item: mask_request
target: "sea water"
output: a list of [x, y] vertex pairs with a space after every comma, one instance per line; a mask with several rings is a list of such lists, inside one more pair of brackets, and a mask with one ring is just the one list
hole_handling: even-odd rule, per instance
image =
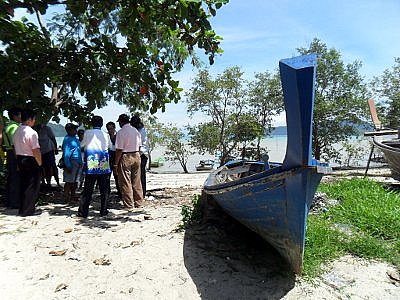
[[[286, 153], [287, 139], [287, 135], [277, 135], [273, 136], [267, 137], [261, 141], [261, 147], [266, 148], [269, 156], [269, 160], [272, 162], [282, 162]], [[361, 147], [364, 150], [360, 154], [361, 157], [351, 162], [351, 166], [365, 167], [367, 163], [369, 153], [371, 146], [372, 139], [361, 136], [359, 137], [353, 137], [350, 139], [350, 143], [355, 146]], [[189, 172], [196, 172], [195, 166], [202, 160], [210, 159], [217, 162], [215, 166], [216, 168], [218, 165], [218, 157], [216, 157], [216, 153], [210, 153], [202, 154], [196, 153], [189, 156], [187, 163], [187, 168]], [[179, 173], [183, 172], [183, 169], [179, 162], [175, 160], [171, 161], [166, 159], [163, 166], [157, 167], [152, 167], [151, 170], [158, 173]], [[157, 146], [151, 153], [152, 160], [156, 160], [158, 158], [165, 158], [165, 147]], [[343, 149], [343, 143], [334, 144], [335, 149], [339, 150], [341, 154], [340, 158], [345, 162], [349, 154]], [[59, 147], [62, 145], [63, 137], [55, 137]], [[334, 161], [330, 161], [329, 163], [334, 166], [340, 165]]]

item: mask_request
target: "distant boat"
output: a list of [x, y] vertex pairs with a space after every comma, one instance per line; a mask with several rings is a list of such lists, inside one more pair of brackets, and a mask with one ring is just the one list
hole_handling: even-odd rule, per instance
[[396, 138], [392, 139], [384, 140], [379, 141], [377, 137], [374, 137], [373, 142], [374, 146], [375, 146], [380, 150], [382, 151], [391, 171], [391, 177], [396, 180], [400, 181], [400, 139]]
[[162, 157], [158, 157], [151, 161], [150, 165], [149, 163], [150, 167], [160, 167], [164, 165], [165, 159]]
[[215, 162], [214, 160], [201, 160], [197, 166], [196, 164], [196, 170], [199, 171], [212, 170], [214, 168]]
[[314, 90], [316, 63], [317, 58], [315, 54], [281, 60], [279, 64], [286, 112], [287, 128], [287, 151], [283, 163], [269, 163], [266, 156], [265, 161], [240, 161], [230, 162], [210, 173], [204, 185], [204, 192], [213, 198], [226, 212], [249, 228], [257, 233], [277, 249], [288, 262], [294, 272], [300, 273], [302, 269], [305, 240], [307, 216], [314, 194], [323, 175], [330, 170], [329, 166], [319, 163], [312, 158], [312, 123], [314, 100]]

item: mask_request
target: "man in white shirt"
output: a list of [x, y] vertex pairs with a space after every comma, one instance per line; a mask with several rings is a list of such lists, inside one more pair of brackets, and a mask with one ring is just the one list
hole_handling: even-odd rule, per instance
[[140, 156], [141, 136], [137, 129], [133, 127], [129, 124], [129, 116], [125, 114], [119, 116], [118, 121], [121, 128], [117, 133], [115, 146], [116, 148], [116, 153], [114, 170], [118, 175], [118, 179], [124, 207], [129, 211], [135, 207], [137, 208], [141, 208], [143, 204], [143, 197], [140, 174], [140, 169], [141, 163]]
[[147, 133], [144, 127], [144, 125], [139, 116], [135, 115], [130, 119], [130, 124], [138, 130], [141, 136], [142, 143], [140, 147], [141, 159], [141, 182], [142, 186], [143, 196], [144, 198], [146, 195], [146, 169], [148, 158], [148, 142]]
[[109, 135], [101, 130], [103, 124], [103, 120], [101, 116], [94, 116], [92, 119], [92, 123], [93, 129], [86, 130], [81, 145], [84, 149], [84, 155], [85, 159], [84, 163], [84, 167], [86, 171], [84, 187], [80, 201], [80, 205], [78, 211], [78, 216], [80, 217], [87, 218], [94, 188], [96, 182], [98, 182], [101, 196], [101, 204], [100, 215], [105, 217], [108, 213], [107, 207], [109, 194], [108, 177], [110, 172], [109, 157], [108, 149], [111, 147], [111, 143]]

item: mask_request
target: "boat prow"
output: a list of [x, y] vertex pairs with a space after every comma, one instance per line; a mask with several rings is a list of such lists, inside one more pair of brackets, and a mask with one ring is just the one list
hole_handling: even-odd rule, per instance
[[225, 165], [212, 172], [204, 184], [204, 192], [212, 197], [227, 213], [258, 234], [274, 246], [289, 263], [294, 272], [299, 273], [302, 269], [307, 217], [315, 191], [324, 173], [330, 171], [329, 166], [321, 164], [314, 160], [311, 155], [312, 123], [316, 61], [316, 54], [280, 60], [280, 69], [285, 105], [288, 133], [287, 153], [282, 164], [273, 164], [266, 162], [258, 162], [244, 161]]

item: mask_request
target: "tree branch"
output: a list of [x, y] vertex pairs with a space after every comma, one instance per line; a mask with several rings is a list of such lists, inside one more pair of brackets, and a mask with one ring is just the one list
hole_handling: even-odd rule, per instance
[[51, 44], [51, 40], [49, 31], [47, 29], [42, 17], [41, 13], [35, 7], [35, 11], [38, 21], [38, 22], [43, 33], [46, 38], [49, 42], [49, 44]]

